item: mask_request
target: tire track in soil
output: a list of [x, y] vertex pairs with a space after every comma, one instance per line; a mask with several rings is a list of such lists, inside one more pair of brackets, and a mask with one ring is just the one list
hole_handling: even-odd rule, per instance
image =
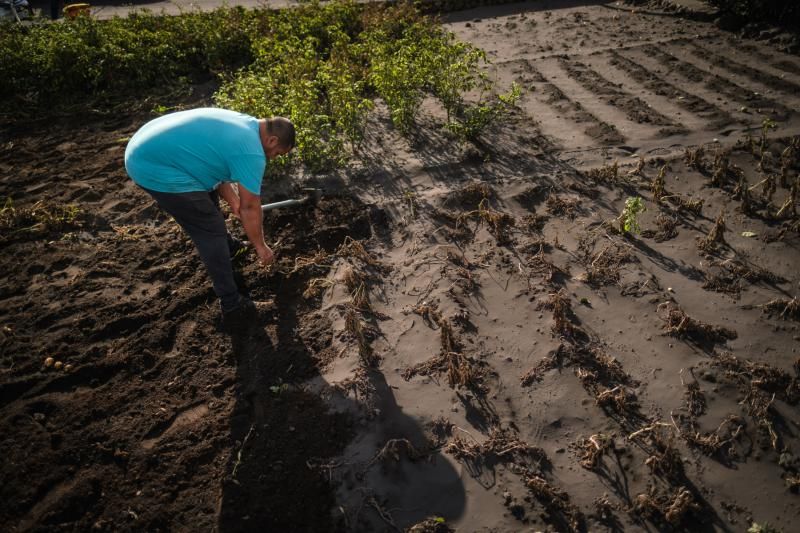
[[599, 99], [593, 91], [570, 77], [561, 67], [560, 58], [548, 58], [537, 63], [537, 67], [551, 84], [558, 87], [559, 91], [572, 101], [578, 104], [590, 114], [601, 124], [607, 124], [619, 133], [623, 140], [631, 138], [652, 138], [658, 135], [657, 130], [652, 126], [636, 122], [629, 119], [624, 111], [612, 105], [607, 104]]
[[618, 84], [613, 83], [582, 62], [566, 58], [559, 58], [559, 64], [566, 73], [586, 89], [599, 96], [600, 100], [607, 104], [618, 108], [624, 112], [630, 121], [641, 124], [651, 124], [663, 127], [658, 130], [658, 135], [662, 137], [688, 133], [688, 131], [684, 125], [675, 122], [661, 113], [653, 109], [639, 98], [619, 88]]
[[791, 60], [792, 56], [771, 50], [766, 53], [760, 47], [755, 44], [746, 44], [734, 39], [728, 39], [723, 43], [719, 42], [705, 41], [704, 46], [713, 48], [718, 53], [729, 53], [739, 61], [740, 58], [749, 64], [754, 63], [759, 67], [769, 66], [773, 69], [794, 75], [800, 77], [800, 63]]
[[788, 97], [792, 99], [796, 99], [796, 95], [800, 94], [800, 85], [788, 80], [767, 72], [761, 69], [757, 69], [738, 61], [723, 57], [711, 51], [706, 47], [702, 47], [696, 43], [684, 42], [680, 43], [690, 47], [691, 54], [700, 59], [735, 75], [745, 77], [750, 82], [764, 86], [779, 92], [784, 93], [783, 98]]
[[693, 132], [704, 128], [706, 122], [701, 117], [694, 113], [686, 113], [687, 110], [679, 105], [680, 100], [667, 98], [663, 95], [658, 94], [645, 84], [638, 81], [625, 70], [612, 63], [612, 58], [610, 54], [593, 54], [585, 58], [585, 64], [597, 72], [604, 72], [622, 90], [632, 95], [643, 102], [648, 109], [656, 110], [674, 123], [678, 124], [686, 130], [685, 135], [689, 135]]
[[[556, 85], [535, 68], [529, 60], [516, 60], [524, 67], [512, 70], [512, 74], [517, 75], [515, 81], [525, 88], [520, 106], [529, 117], [536, 121], [546, 137], [550, 138], [560, 149], [572, 149], [592, 147], [596, 144], [607, 146], [624, 143], [625, 139], [614, 126], [601, 121], [587, 110], [579, 103], [572, 100]], [[582, 131], [564, 124], [563, 118], [585, 127]], [[508, 64], [502, 63], [501, 67], [508, 67]]]
[[734, 123], [734, 119], [730, 114], [711, 103], [668, 82], [663, 78], [655, 74], [642, 65], [624, 56], [619, 52], [613, 50], [609, 52], [610, 58], [610, 64], [624, 71], [635, 80], [654, 93], [674, 101], [679, 106], [688, 111], [705, 119], [706, 123], [703, 129], [710, 130], [719, 130]]
[[[747, 107], [754, 107], [758, 113], [771, 114], [773, 119], [780, 122], [787, 121], [793, 113], [789, 108], [773, 100], [757, 94], [753, 91], [718, 75], [705, 70], [691, 62], [681, 59], [672, 53], [663, 51], [651, 45], [647, 45], [643, 48], [645, 52], [653, 57], [667, 68], [678, 73], [690, 81], [703, 83], [706, 89], [713, 93], [720, 94]], [[675, 54], [681, 54], [679, 49]]]

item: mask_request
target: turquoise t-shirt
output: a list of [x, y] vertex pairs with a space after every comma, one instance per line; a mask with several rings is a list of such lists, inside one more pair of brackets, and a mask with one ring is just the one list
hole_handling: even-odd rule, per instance
[[150, 121], [135, 133], [128, 143], [125, 154], [126, 170], [133, 181], [145, 188], [160, 192], [175, 193], [214, 190], [221, 182], [236, 182], [255, 195], [260, 195], [261, 184], [267, 161], [260, 139], [258, 119], [238, 112], [213, 108], [201, 108], [168, 114]]

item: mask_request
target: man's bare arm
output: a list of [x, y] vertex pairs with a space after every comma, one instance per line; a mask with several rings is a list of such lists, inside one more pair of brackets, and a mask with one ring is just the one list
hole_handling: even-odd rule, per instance
[[257, 254], [262, 263], [266, 266], [270, 264], [274, 261], [274, 254], [267, 244], [265, 243], [263, 231], [263, 217], [260, 200], [260, 196], [252, 194], [243, 187], [240, 187], [240, 218], [245, 231]]
[[240, 199], [232, 183], [221, 183], [217, 190], [220, 197], [229, 205], [234, 216], [240, 217]]

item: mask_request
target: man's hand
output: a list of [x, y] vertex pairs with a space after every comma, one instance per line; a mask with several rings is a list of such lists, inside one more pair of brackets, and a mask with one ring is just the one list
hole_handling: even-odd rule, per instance
[[250, 241], [252, 243], [261, 263], [266, 267], [274, 262], [274, 253], [266, 244], [264, 238], [262, 222], [263, 221], [260, 200], [260, 196], [252, 194], [243, 187], [239, 187], [241, 202], [239, 210], [241, 222]]
[[269, 246], [265, 245], [261, 247], [256, 248], [256, 252], [258, 256], [260, 261], [264, 267], [268, 267], [274, 262], [275, 258], [274, 253]]

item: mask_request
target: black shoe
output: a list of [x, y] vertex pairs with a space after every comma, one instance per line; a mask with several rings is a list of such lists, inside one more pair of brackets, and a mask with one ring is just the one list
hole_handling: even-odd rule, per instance
[[243, 297], [241, 303], [235, 309], [228, 311], [223, 311], [222, 316], [222, 324], [223, 330], [229, 333], [241, 333], [245, 331], [254, 320], [257, 315], [257, 311], [254, 303], [248, 298]]
[[249, 328], [258, 325], [274, 307], [273, 302], [255, 302], [243, 296], [240, 305], [231, 311], [223, 312], [222, 321], [222, 325], [224, 330], [230, 333], [243, 333], [249, 330]]

